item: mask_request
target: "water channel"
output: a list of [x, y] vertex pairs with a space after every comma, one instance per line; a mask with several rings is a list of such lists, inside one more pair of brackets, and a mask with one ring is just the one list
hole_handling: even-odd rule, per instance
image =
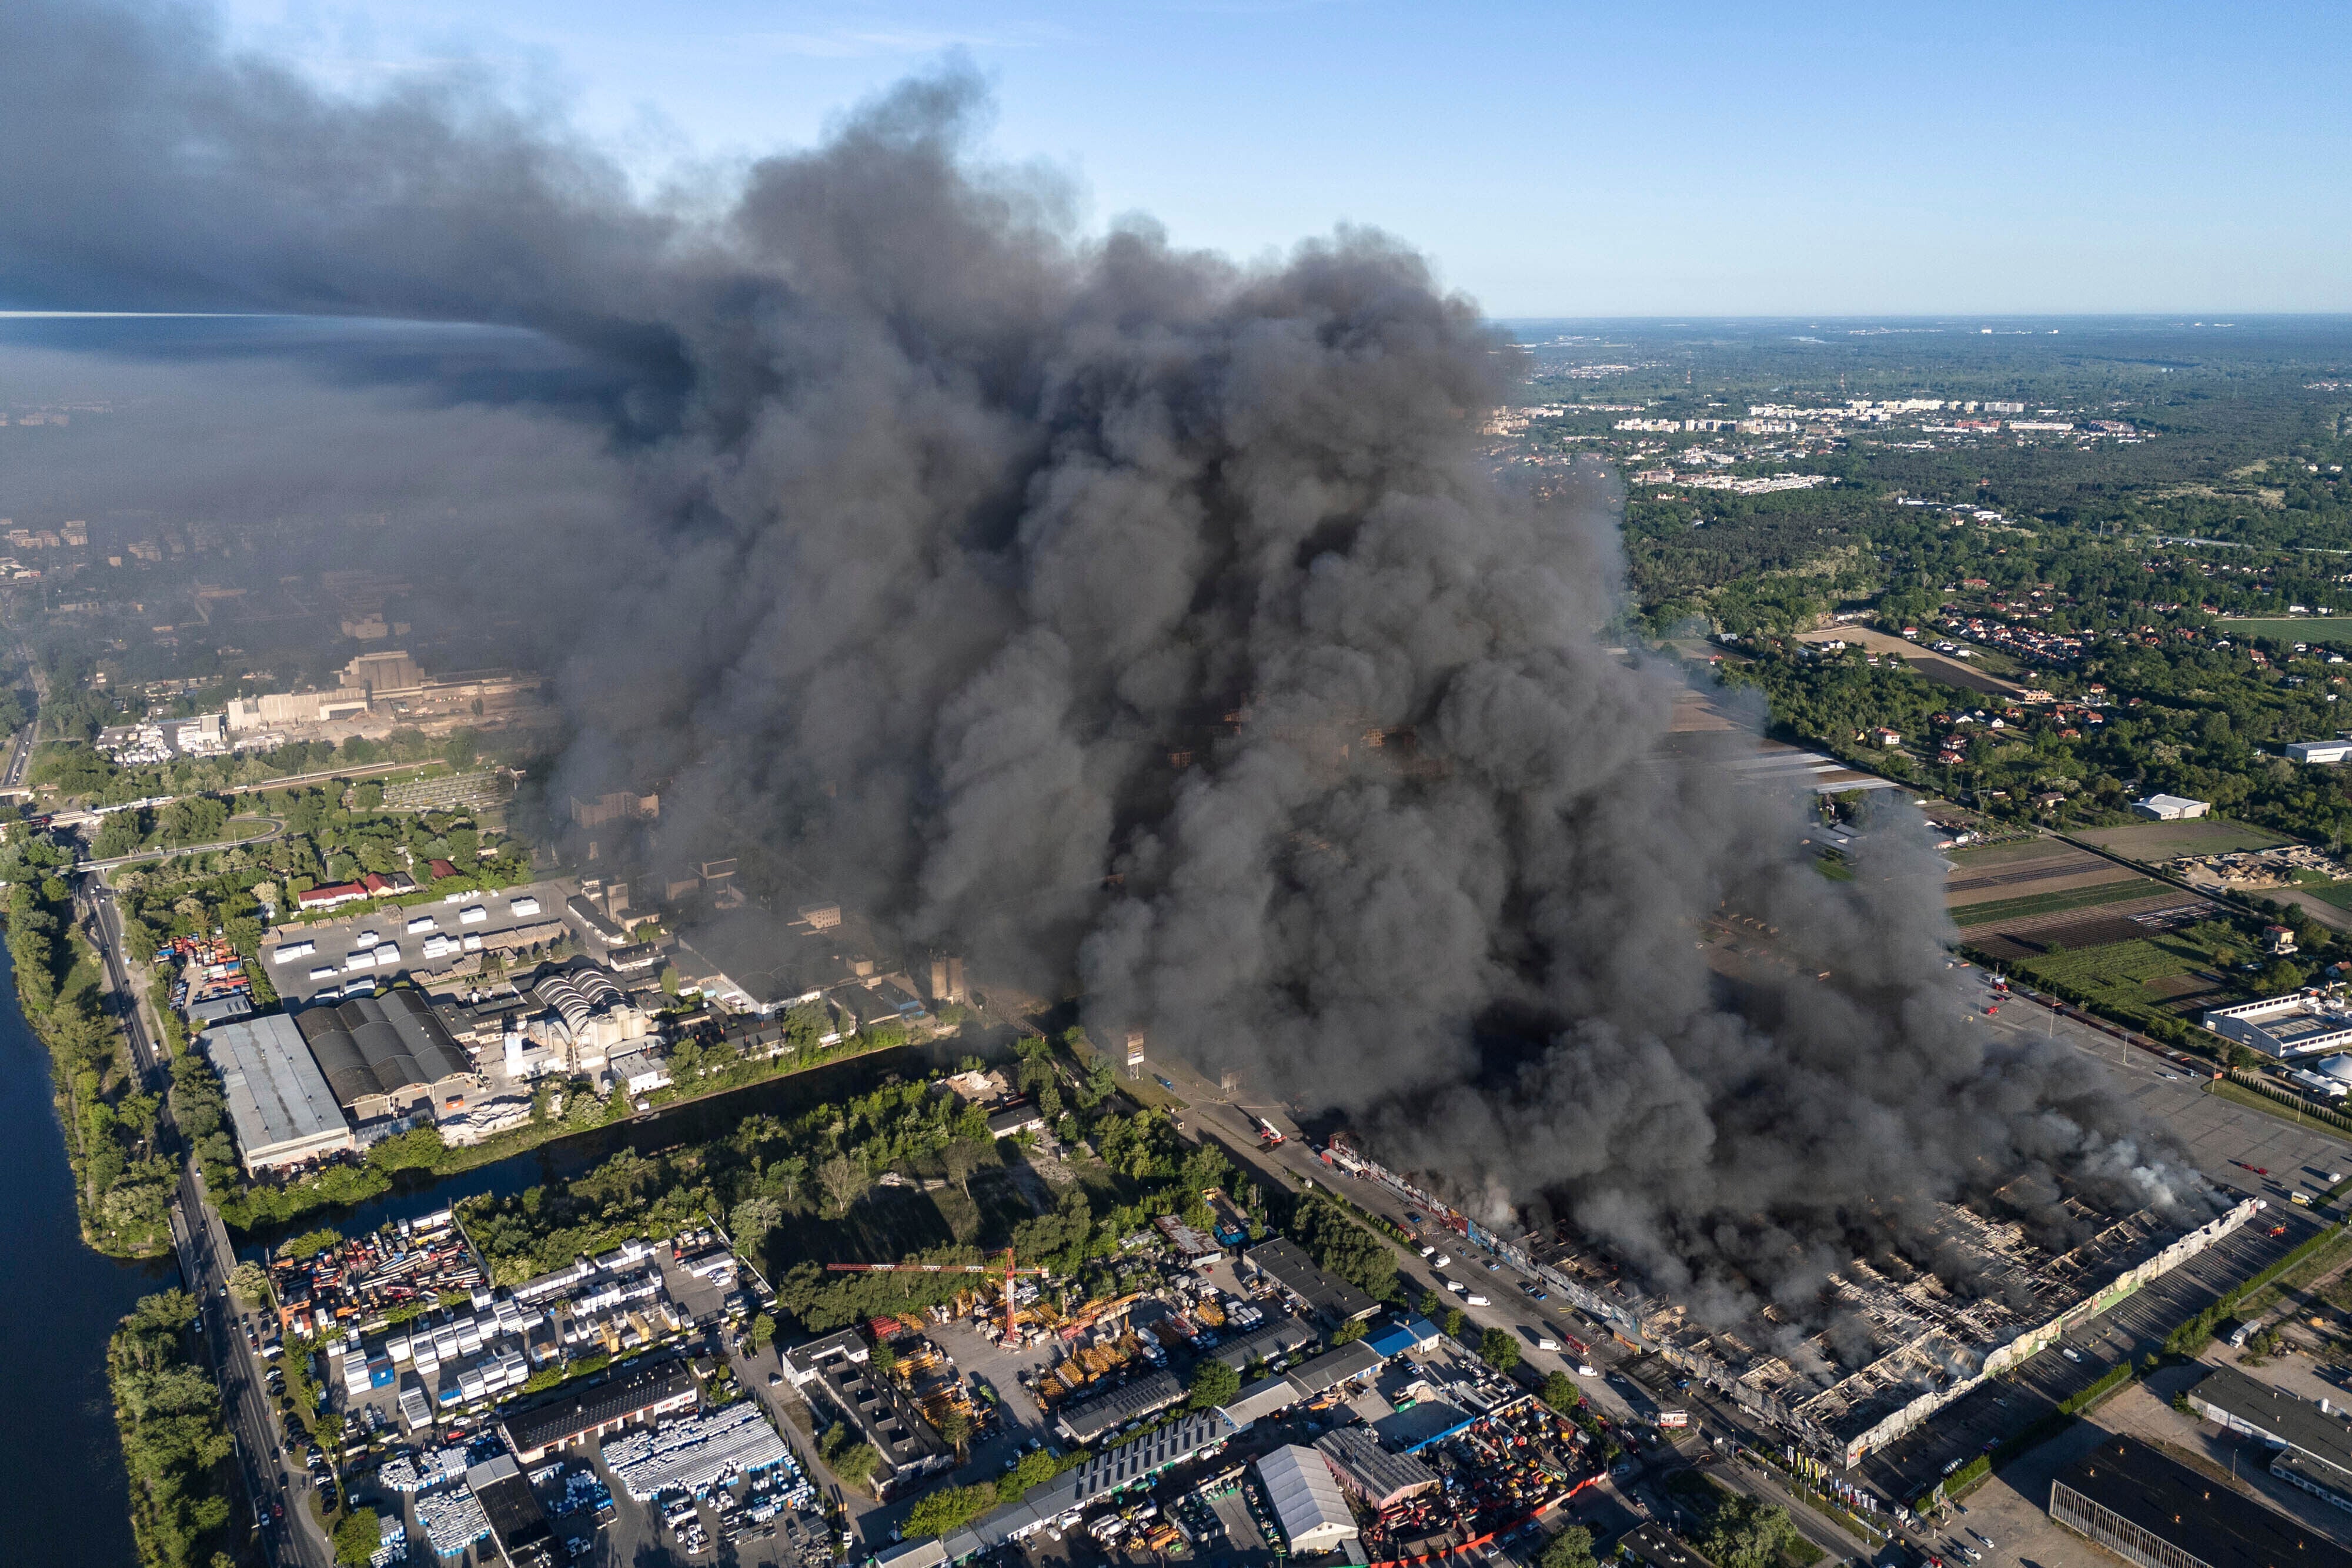
[[5, 951], [0, 951], [0, 1558], [58, 1564], [61, 1568], [124, 1568], [137, 1560], [129, 1523], [127, 1486], [105, 1375], [106, 1345], [114, 1326], [140, 1297], [180, 1282], [174, 1261], [121, 1264], [83, 1246], [63, 1137], [53, 1103], [47, 1055], [22, 1019]]
[[[0, 952], [0, 1542], [42, 1542], [42, 1561], [68, 1568], [120, 1568], [136, 1560], [128, 1518], [128, 1490], [105, 1378], [106, 1343], [115, 1323], [142, 1296], [180, 1282], [175, 1262], [125, 1264], [105, 1259], [82, 1246], [62, 1133], [54, 1110], [46, 1052], [22, 1019], [4, 950]], [[320, 1213], [237, 1239], [239, 1250], [257, 1257], [287, 1235], [328, 1225], [354, 1235], [483, 1193], [507, 1195], [584, 1172], [625, 1146], [647, 1155], [722, 1133], [748, 1115], [797, 1116], [818, 1104], [865, 1092], [893, 1073], [917, 1070], [922, 1052], [900, 1047], [853, 1059], [577, 1134], [457, 1176], [412, 1181], [361, 1206]]]

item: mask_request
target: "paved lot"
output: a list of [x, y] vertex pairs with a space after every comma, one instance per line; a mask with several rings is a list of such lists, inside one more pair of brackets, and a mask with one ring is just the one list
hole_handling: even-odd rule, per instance
[[[289, 1005], [299, 1005], [371, 980], [381, 986], [404, 976], [454, 967], [466, 956], [462, 949], [430, 960], [424, 956], [425, 944], [437, 933], [457, 942], [467, 936], [484, 936], [565, 917], [562, 885], [551, 882], [533, 883], [504, 892], [451, 895], [443, 901], [340, 919], [273, 928], [262, 949], [267, 961], [275, 948], [307, 942], [315, 944], [315, 953], [268, 965], [272, 984]], [[389, 945], [397, 949], [397, 957], [353, 968], [352, 959]], [[515, 902], [537, 899], [537, 914], [517, 914]], [[469, 925], [461, 918], [465, 911], [480, 908], [483, 918]], [[429, 921], [430, 928], [410, 932], [409, 925]]]

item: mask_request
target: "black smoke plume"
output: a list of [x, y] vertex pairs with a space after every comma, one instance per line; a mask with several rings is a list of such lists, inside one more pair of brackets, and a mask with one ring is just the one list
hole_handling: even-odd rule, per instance
[[[1797, 812], [1663, 751], [1672, 686], [1601, 643], [1622, 591], [1611, 491], [1596, 474], [1539, 501], [1496, 480], [1480, 432], [1519, 371], [1514, 350], [1401, 244], [1348, 230], [1255, 267], [1182, 250], [1141, 221], [1084, 237], [1066, 186], [973, 151], [984, 95], [961, 70], [910, 83], [855, 113], [821, 147], [649, 196], [560, 122], [512, 110], [481, 84], [435, 82], [347, 101], [222, 47], [202, 15], [175, 8], [13, 0], [0, 29], [0, 296], [19, 306], [303, 312], [499, 324], [566, 344], [585, 369], [546, 417], [595, 422], [613, 500], [542, 520], [524, 570], [570, 647], [561, 674], [575, 728], [565, 784], [664, 781], [665, 828], [757, 854], [772, 895], [836, 894], [916, 943], [968, 950], [978, 971], [1081, 993], [1088, 1023], [1353, 1119], [1393, 1164], [1431, 1171], [1494, 1215], [1561, 1216], [1650, 1277], [1739, 1312], [1775, 1301], [1799, 1318], [1846, 1259], [1889, 1249], [1933, 1262], [1932, 1204], [2004, 1192], [2055, 1233], [2062, 1184], [2113, 1203], [2197, 1203], [2196, 1178], [2157, 1156], [2064, 1052], [1990, 1043], [1948, 984], [1937, 868], [1910, 820], [1885, 821], [1853, 885], [1830, 884], [1805, 862]], [[1778, 956], [1730, 990], [1703, 961], [1701, 923], [1727, 907], [1779, 927]]]

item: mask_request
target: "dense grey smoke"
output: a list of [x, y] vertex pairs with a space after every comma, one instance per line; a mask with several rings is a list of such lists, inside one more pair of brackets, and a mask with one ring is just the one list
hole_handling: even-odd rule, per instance
[[[325, 99], [268, 65], [231, 58], [185, 14], [20, 0], [0, 10], [0, 296], [16, 304], [365, 312], [523, 327], [572, 344], [606, 388], [564, 406], [599, 420], [625, 499], [544, 526], [528, 568], [573, 638], [562, 677], [577, 732], [561, 785], [663, 784], [665, 831], [749, 860], [778, 904], [825, 894], [869, 909], [909, 941], [969, 950], [978, 973], [1081, 992], [1088, 1023], [1356, 1120], [1393, 1163], [1429, 1170], [1488, 1208], [1565, 1216], [1664, 1285], [1696, 1285], [1731, 1313], [1775, 1299], [1802, 1315], [1826, 1271], [1882, 1249], [1929, 1261], [1932, 1200], [2005, 1195], [2054, 1231], [2062, 1179], [2111, 1202], [2194, 1202], [2195, 1179], [2141, 1150], [2120, 1111], [2063, 1054], [1990, 1045], [1948, 986], [1937, 869], [1911, 822], [1885, 821], [1857, 883], [1830, 884], [1803, 860], [1798, 812], [1662, 752], [1672, 687], [1601, 642], [1621, 591], [1611, 493], [1598, 476], [1540, 501], [1496, 483], [1479, 434], [1519, 361], [1412, 251], [1376, 235], [1345, 232], [1259, 268], [1181, 251], [1140, 223], [1085, 239], [1053, 178], [990, 166], [971, 150], [981, 95], [961, 74], [912, 83], [856, 114], [819, 150], [757, 162], [727, 190], [646, 201], [590, 148], [466, 88], [415, 86], [362, 105]], [[1700, 926], [1727, 905], [1779, 927], [1778, 955], [1735, 985], [1709, 972]]]

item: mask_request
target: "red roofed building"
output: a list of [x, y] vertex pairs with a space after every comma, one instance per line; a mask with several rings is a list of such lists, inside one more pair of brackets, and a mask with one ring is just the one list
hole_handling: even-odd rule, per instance
[[362, 883], [346, 883], [322, 885], [297, 894], [297, 906], [304, 911], [331, 908], [347, 903], [363, 901], [371, 895]]
[[436, 881], [457, 875], [457, 870], [449, 860], [436, 858], [428, 862], [428, 868], [431, 877]]

